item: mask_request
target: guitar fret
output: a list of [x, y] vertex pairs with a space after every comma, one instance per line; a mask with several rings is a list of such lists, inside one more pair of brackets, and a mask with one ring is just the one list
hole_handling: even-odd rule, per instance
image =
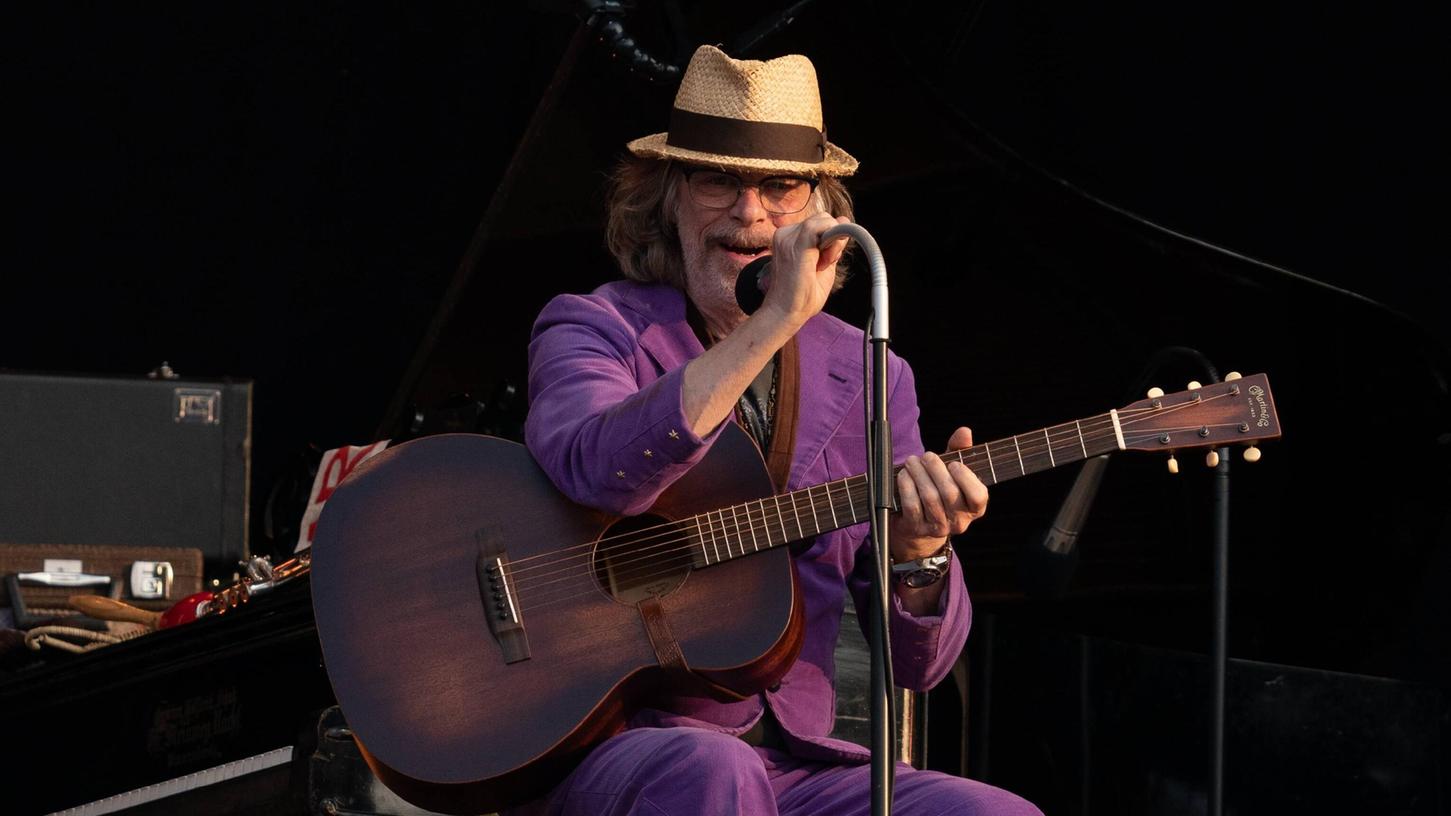
[[1077, 419], [1074, 424], [1075, 424], [1084, 458], [1085, 460], [1089, 458], [1089, 456], [1080, 423]]
[[988, 463], [993, 484], [996, 485], [999, 481], [997, 476], [995, 470], [990, 449], [990, 443], [984, 443], [983, 448]]
[[796, 493], [792, 492], [790, 495], [792, 503], [792, 508], [798, 530], [798, 534], [802, 540], [806, 537], [803, 529], [802, 529], [799, 515], [799, 511], [796, 506]]
[[852, 519], [853, 523], [857, 523], [858, 519], [855, 509], [851, 491], [848, 485], [847, 492], [848, 504], [852, 514]]
[[709, 555], [705, 547], [704, 535], [698, 514], [694, 519], [697, 530], [697, 537], [700, 543], [702, 552], [703, 564], [710, 565]]
[[726, 560], [734, 557], [731, 551], [731, 542], [730, 535], [727, 528], [727, 523], [724, 516], [724, 510], [727, 508], [722, 508], [719, 512], [721, 524], [721, 538], [726, 548]]
[[1019, 445], [1017, 436], [1012, 437], [1014, 443], [1018, 461], [1020, 466], [1020, 470], [1023, 475], [1027, 475], [1027, 472], [1023, 462], [1020, 446]]
[[710, 527], [712, 548], [715, 555], [715, 562], [719, 563], [721, 560], [719, 549], [718, 537], [716, 531], [715, 524], [710, 517], [710, 513], [706, 513], [706, 520]]
[[1047, 450], [1050, 462], [1050, 467], [1056, 467], [1056, 462], [1053, 455], [1051, 437], [1047, 428], [1044, 428], [1045, 441], [1047, 442]]
[[827, 496], [827, 503], [831, 513], [832, 523], [832, 529], [836, 529], [840, 527], [836, 514], [834, 504], [834, 500], [831, 496], [831, 490], [830, 483], [825, 484]]
[[[756, 528], [754, 520], [750, 517], [749, 503], [745, 504], [748, 527], [750, 531], [752, 540], [753, 550], [757, 552], [760, 549], [756, 534]], [[744, 544], [742, 550], [744, 555]]]
[[810, 502], [815, 530], [815, 534], [820, 534], [822, 531], [820, 520], [817, 511], [816, 501], [812, 492], [812, 488], [808, 488], [807, 497]]
[[781, 537], [779, 541], [773, 541], [772, 546], [786, 542], [786, 538], [784, 517], [782, 516], [779, 498], [779, 494], [773, 496], [773, 501], [775, 508], [777, 524], [781, 532]]
[[808, 505], [812, 518], [813, 525], [816, 529], [816, 532], [819, 532], [819, 524], [816, 519], [815, 503], [812, 494], [813, 486], [808, 486], [803, 492]]

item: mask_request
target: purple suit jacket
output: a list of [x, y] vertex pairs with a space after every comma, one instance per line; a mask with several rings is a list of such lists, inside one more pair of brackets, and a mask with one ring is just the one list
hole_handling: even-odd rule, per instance
[[[674, 288], [621, 281], [604, 285], [591, 294], [554, 297], [536, 320], [529, 350], [530, 408], [526, 424], [527, 447], [558, 488], [577, 503], [622, 515], [644, 512], [672, 482], [701, 459], [720, 428], [702, 438], [692, 434], [682, 412], [682, 370], [704, 349], [687, 322], [684, 295]], [[834, 653], [846, 592], [865, 610], [873, 557], [863, 545], [866, 523], [822, 535], [793, 553], [806, 614], [805, 646], [778, 687], [741, 702], [723, 703], [707, 698], [676, 698], [670, 711], [644, 710], [630, 725], [689, 725], [738, 735], [754, 725], [768, 704], [783, 728], [792, 753], [807, 759], [866, 761], [865, 748], [827, 737], [835, 722]], [[826, 314], [818, 314], [798, 333], [801, 400], [788, 491], [865, 472], [867, 462], [862, 426], [862, 332]], [[895, 681], [903, 687], [925, 691], [946, 676], [966, 640], [971, 610], [957, 558], [953, 560], [937, 616], [914, 617], [903, 610], [894, 593], [890, 625]], [[913, 379], [909, 366], [894, 355], [889, 358], [890, 414], [895, 459], [922, 452]]]

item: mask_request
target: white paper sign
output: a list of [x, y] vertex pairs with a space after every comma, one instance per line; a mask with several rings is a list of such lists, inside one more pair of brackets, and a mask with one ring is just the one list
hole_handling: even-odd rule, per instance
[[359, 464], [384, 450], [391, 440], [384, 440], [365, 446], [350, 446], [326, 451], [322, 458], [311, 490], [309, 502], [302, 518], [295, 552], [310, 548], [314, 537], [318, 518], [326, 501], [343, 481]]

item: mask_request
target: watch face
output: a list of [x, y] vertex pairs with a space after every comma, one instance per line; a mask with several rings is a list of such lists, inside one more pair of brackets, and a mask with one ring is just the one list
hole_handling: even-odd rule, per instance
[[939, 580], [946, 574], [950, 560], [950, 555], [934, 555], [901, 564], [894, 564], [892, 568], [895, 579], [908, 587], [917, 588], [929, 586]]
[[903, 578], [903, 583], [912, 588], [920, 588], [930, 586], [942, 577], [942, 571], [931, 567], [925, 567], [906, 574]]

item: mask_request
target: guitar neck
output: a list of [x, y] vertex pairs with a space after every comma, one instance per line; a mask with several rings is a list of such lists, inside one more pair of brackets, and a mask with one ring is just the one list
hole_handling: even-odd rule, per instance
[[[706, 566], [867, 521], [872, 508], [865, 473], [835, 481], [715, 510], [676, 522], [690, 535], [700, 551], [694, 555], [695, 567]], [[1123, 440], [1116, 411], [1009, 437], [942, 454], [944, 462], [962, 462], [988, 486], [1121, 449]], [[893, 504], [896, 505], [896, 487], [893, 479]]]

